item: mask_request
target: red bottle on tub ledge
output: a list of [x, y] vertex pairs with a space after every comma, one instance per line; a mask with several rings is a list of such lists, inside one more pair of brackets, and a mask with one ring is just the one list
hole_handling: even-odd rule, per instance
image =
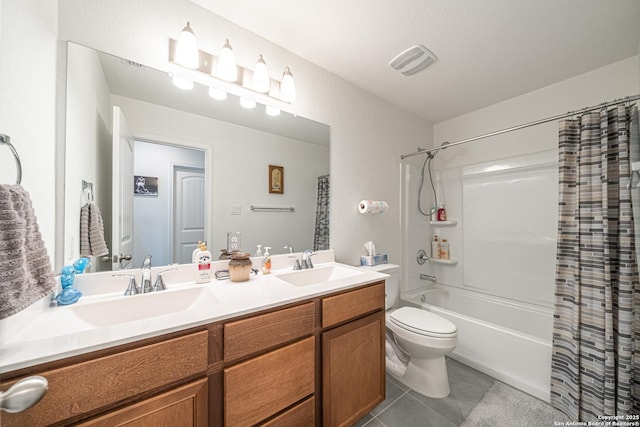
[[446, 211], [443, 204], [440, 204], [437, 211], [437, 221], [445, 221], [447, 220]]

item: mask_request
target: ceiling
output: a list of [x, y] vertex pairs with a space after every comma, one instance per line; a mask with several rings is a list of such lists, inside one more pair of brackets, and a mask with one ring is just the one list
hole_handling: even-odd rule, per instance
[[[384, 99], [433, 123], [437, 123], [639, 54], [640, 43], [640, 0], [336, 0], [191, 0], [195, 3]], [[415, 44], [423, 44], [436, 55], [437, 61], [420, 73], [407, 78], [387, 65], [396, 54]]]

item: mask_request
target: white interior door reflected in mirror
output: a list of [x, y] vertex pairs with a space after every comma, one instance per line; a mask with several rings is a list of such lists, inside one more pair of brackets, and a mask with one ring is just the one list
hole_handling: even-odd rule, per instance
[[174, 220], [174, 238], [172, 259], [174, 263], [192, 263], [192, 253], [197, 247], [198, 241], [205, 241], [205, 176], [204, 169], [174, 166], [173, 170], [174, 180], [173, 216]]
[[133, 175], [134, 141], [133, 135], [128, 127], [126, 119], [118, 106], [113, 106], [113, 140], [112, 163], [113, 167], [112, 182], [112, 270], [118, 270], [131, 267], [130, 262], [133, 251]]

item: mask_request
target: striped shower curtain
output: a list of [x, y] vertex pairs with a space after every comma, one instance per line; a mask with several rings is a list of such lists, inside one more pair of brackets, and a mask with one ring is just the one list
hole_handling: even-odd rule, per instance
[[630, 178], [630, 148], [629, 133], [632, 115], [637, 116], [637, 108], [620, 105], [612, 109], [586, 114], [579, 118], [560, 122], [559, 137], [559, 184], [560, 190], [551, 383], [551, 403], [575, 421], [603, 421], [597, 416], [640, 414], [640, 289], [635, 243], [631, 193], [628, 185]]
[[329, 249], [329, 175], [319, 176], [317, 182], [317, 204], [315, 226], [313, 248], [313, 250], [322, 250]]

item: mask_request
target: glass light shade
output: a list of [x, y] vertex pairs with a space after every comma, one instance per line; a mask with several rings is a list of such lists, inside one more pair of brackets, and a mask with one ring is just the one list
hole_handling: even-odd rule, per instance
[[258, 59], [256, 63], [255, 68], [253, 72], [252, 87], [255, 91], [263, 93], [268, 93], [270, 89], [270, 79], [267, 67], [262, 55], [259, 55]]
[[216, 100], [220, 100], [221, 101], [227, 99], [227, 92], [224, 91], [213, 87], [209, 87], [209, 91], [208, 92], [210, 97]]
[[230, 82], [234, 82], [238, 79], [237, 66], [235, 56], [227, 38], [218, 58], [217, 68], [216, 72], [218, 77], [222, 79]]
[[280, 97], [282, 101], [290, 103], [294, 102], [296, 99], [296, 92], [295, 85], [292, 74], [288, 66], [284, 71], [282, 80], [280, 84]]
[[276, 116], [280, 115], [281, 111], [281, 110], [271, 106], [267, 105], [265, 108], [266, 114], [270, 116]]
[[186, 78], [180, 76], [174, 75], [172, 79], [173, 84], [177, 87], [183, 90], [192, 90], [194, 86], [194, 82]]
[[244, 108], [248, 109], [252, 109], [256, 107], [256, 101], [242, 97], [240, 99], [240, 105]]
[[178, 39], [176, 46], [174, 61], [180, 65], [192, 69], [197, 69], [199, 66], [199, 52], [196, 38], [188, 21], [186, 26], [183, 30]]

